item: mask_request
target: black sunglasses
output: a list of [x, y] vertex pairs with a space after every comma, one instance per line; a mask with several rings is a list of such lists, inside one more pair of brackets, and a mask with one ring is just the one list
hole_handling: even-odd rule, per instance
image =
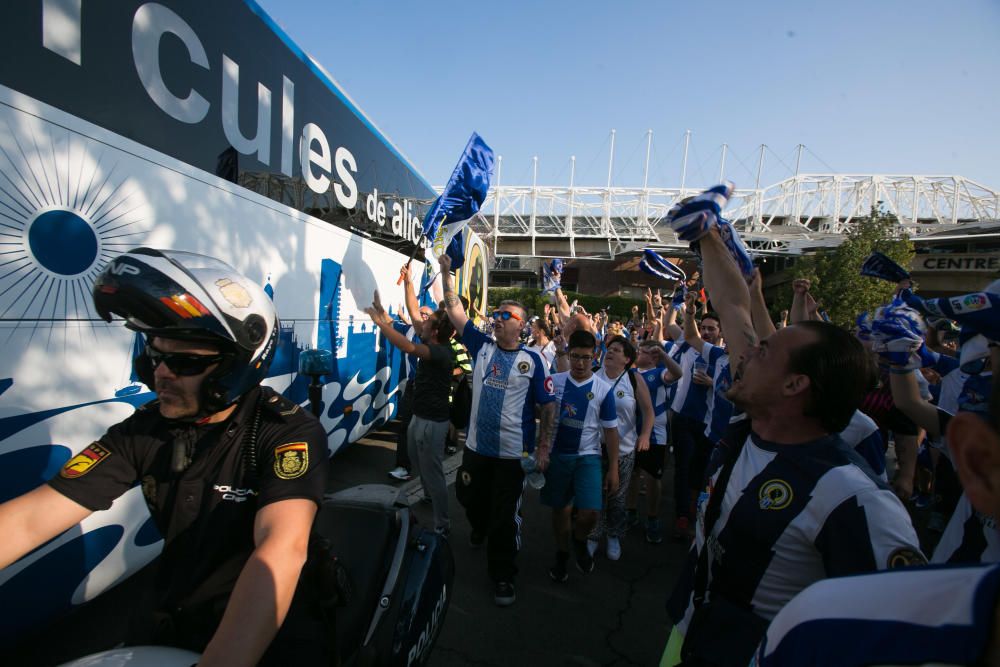
[[149, 359], [154, 370], [163, 362], [171, 372], [179, 376], [192, 376], [204, 373], [210, 366], [223, 360], [224, 355], [204, 355], [184, 353], [168, 353], [162, 352], [147, 344], [145, 348], [145, 354]]

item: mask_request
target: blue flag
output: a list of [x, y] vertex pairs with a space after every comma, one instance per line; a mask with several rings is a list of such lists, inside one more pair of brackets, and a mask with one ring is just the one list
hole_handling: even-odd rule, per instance
[[861, 268], [861, 275], [889, 281], [895, 283], [910, 278], [910, 274], [888, 257], [877, 251], [873, 251], [870, 256], [866, 259]]
[[464, 263], [463, 239], [462, 230], [479, 211], [489, 189], [494, 165], [494, 152], [474, 131], [442, 194], [437, 198], [424, 218], [423, 225], [423, 236], [431, 241], [431, 255], [436, 258], [445, 253], [452, 259], [452, 269], [459, 269]]
[[552, 262], [543, 264], [543, 287], [542, 294], [554, 294], [556, 290], [560, 288], [561, 284], [561, 275], [563, 271], [563, 260], [559, 258], [554, 258]]

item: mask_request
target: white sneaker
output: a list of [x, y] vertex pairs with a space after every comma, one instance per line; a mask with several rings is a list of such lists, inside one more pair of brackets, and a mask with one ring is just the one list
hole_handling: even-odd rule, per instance
[[592, 558], [598, 549], [599, 543], [597, 540], [587, 539], [587, 551]]
[[402, 481], [407, 481], [411, 479], [411, 476], [409, 472], [406, 468], [400, 466], [393, 469], [394, 470], [389, 471], [388, 475], [393, 478]]
[[607, 544], [606, 553], [609, 560], [616, 561], [621, 557], [622, 550], [619, 538], [609, 536], [607, 539]]

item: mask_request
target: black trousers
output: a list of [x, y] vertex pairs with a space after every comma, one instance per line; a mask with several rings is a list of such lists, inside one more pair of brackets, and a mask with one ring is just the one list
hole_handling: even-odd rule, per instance
[[703, 489], [705, 471], [714, 445], [704, 434], [705, 424], [701, 421], [692, 419], [679, 413], [672, 413], [670, 426], [675, 458], [674, 481], [674, 493], [675, 515], [693, 520], [691, 512], [691, 501]]
[[466, 448], [456, 481], [456, 494], [465, 511], [473, 531], [487, 537], [488, 571], [493, 581], [511, 581], [517, 571], [515, 561], [520, 545], [520, 527], [521, 519], [519, 512], [524, 485], [524, 475], [519, 460], [484, 456]]

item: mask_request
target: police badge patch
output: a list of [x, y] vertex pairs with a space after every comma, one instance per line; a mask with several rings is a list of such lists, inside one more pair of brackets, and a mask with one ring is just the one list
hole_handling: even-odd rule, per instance
[[274, 450], [275, 459], [274, 464], [274, 471], [277, 477], [288, 480], [297, 478], [303, 475], [308, 468], [308, 445], [303, 441], [281, 445]]

